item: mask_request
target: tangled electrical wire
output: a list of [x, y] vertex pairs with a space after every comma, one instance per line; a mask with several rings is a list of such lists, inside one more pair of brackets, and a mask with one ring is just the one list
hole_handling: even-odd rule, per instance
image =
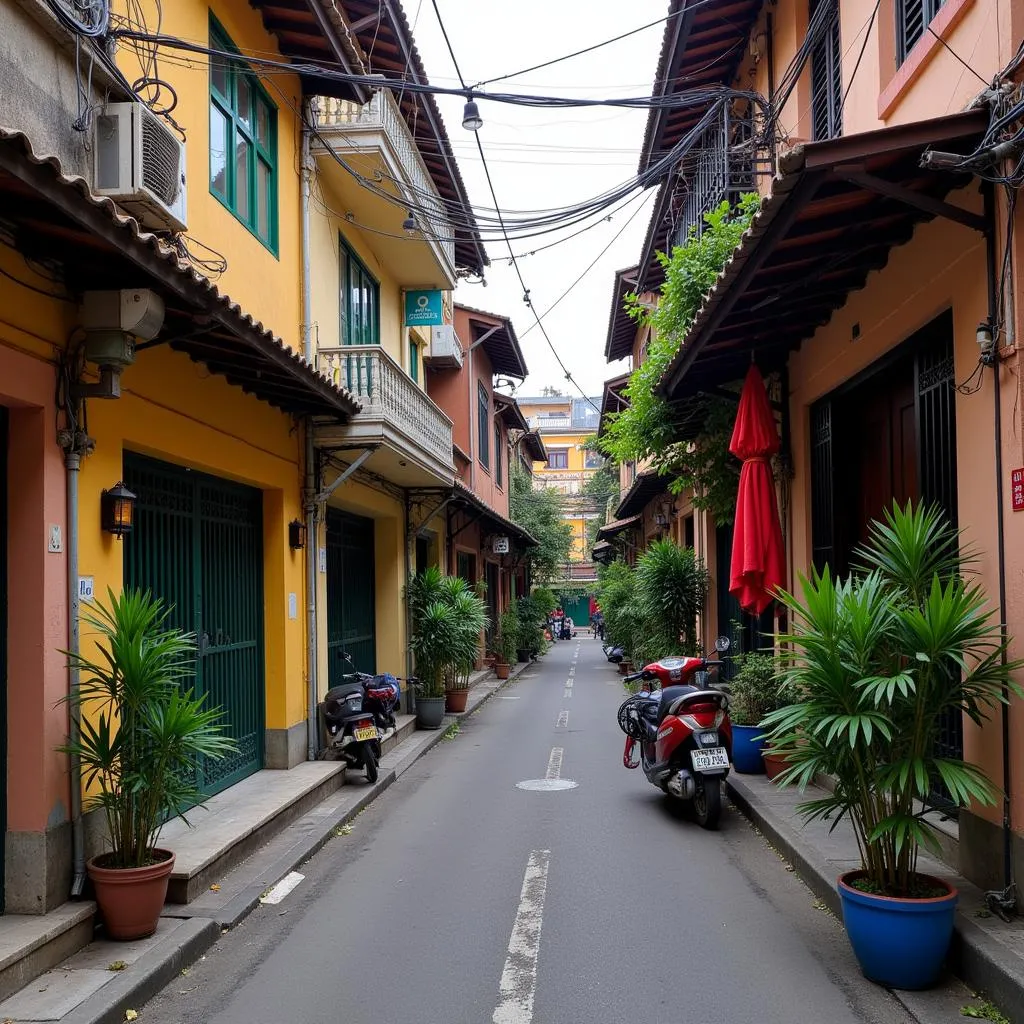
[[110, 21], [110, 0], [46, 0], [48, 6], [58, 20], [72, 33], [89, 38], [100, 38], [107, 34]]

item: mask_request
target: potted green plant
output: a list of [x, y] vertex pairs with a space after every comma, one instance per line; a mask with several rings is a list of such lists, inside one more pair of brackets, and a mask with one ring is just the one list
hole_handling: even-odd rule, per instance
[[196, 783], [199, 758], [218, 759], [236, 750], [235, 742], [225, 735], [221, 708], [209, 708], [184, 685], [191, 678], [196, 647], [194, 636], [167, 625], [168, 609], [148, 592], [128, 589], [117, 595], [108, 589], [108, 603], [99, 601], [82, 612], [83, 625], [95, 632], [95, 653], [64, 652], [79, 675], [78, 687], [67, 697], [81, 721], [77, 736], [59, 749], [78, 760], [87, 794], [86, 807], [99, 809], [104, 814], [110, 850], [91, 859], [87, 866], [108, 936], [119, 940], [144, 938], [155, 931], [174, 864], [174, 854], [157, 846], [164, 821], [176, 815], [184, 818], [184, 810], [201, 803], [202, 795]]
[[520, 662], [527, 662], [540, 653], [543, 641], [543, 627], [545, 619], [545, 615], [534, 598], [529, 595], [518, 600], [517, 607], [519, 622], [519, 631], [517, 639], [517, 657]]
[[461, 696], [463, 711], [468, 690], [468, 675], [476, 656], [480, 633], [488, 623], [483, 601], [461, 578], [444, 576], [437, 567], [430, 567], [410, 581], [407, 593], [413, 625], [410, 647], [415, 657], [418, 682], [416, 707], [419, 727], [439, 729], [443, 719], [450, 691], [455, 704]]
[[760, 723], [777, 705], [778, 683], [776, 677], [776, 664], [773, 656], [765, 653], [745, 653], [734, 657], [735, 674], [728, 684], [730, 718], [732, 726], [732, 760], [734, 769], [741, 774], [759, 774], [765, 772], [764, 751], [764, 731]]
[[957, 891], [949, 883], [917, 871], [921, 845], [938, 851], [938, 842], [922, 808], [935, 782], [942, 782], [955, 806], [995, 804], [996, 791], [979, 766], [938, 754], [939, 729], [950, 712], [981, 722], [989, 710], [1019, 691], [1010, 678], [1022, 665], [1005, 657], [1008, 643], [979, 586], [964, 579], [961, 568], [969, 557], [959, 550], [959, 535], [937, 509], [896, 506], [870, 527], [868, 543], [858, 552], [858, 568], [848, 579], [836, 580], [827, 569], [801, 580], [800, 596], [785, 596], [794, 627], [783, 639], [791, 648], [784, 681], [795, 702], [770, 713], [764, 721], [770, 743], [789, 761], [778, 782], [806, 787], [819, 774], [833, 777], [835, 789], [800, 805], [807, 820], [849, 818], [861, 853], [861, 869], [843, 874], [837, 881], [847, 933], [866, 977], [894, 988], [923, 988], [935, 982], [952, 938]]
[[494, 668], [496, 674], [499, 679], [508, 679], [510, 671], [510, 666], [516, 662], [520, 622], [515, 606], [511, 606], [500, 616], [498, 632], [494, 639], [494, 645], [496, 657]]

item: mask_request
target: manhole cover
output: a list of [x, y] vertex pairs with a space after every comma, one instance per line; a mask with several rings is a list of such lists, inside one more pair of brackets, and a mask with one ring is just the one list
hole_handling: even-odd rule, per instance
[[559, 791], [572, 789], [577, 787], [578, 783], [572, 780], [566, 779], [533, 779], [520, 782], [516, 784], [516, 788], [529, 791]]

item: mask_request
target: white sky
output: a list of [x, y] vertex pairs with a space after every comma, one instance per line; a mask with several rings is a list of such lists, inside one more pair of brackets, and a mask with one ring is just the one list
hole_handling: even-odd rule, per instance
[[[524, 108], [478, 101], [484, 123], [480, 135], [501, 209], [517, 211], [559, 207], [589, 199], [635, 175], [647, 116], [646, 110]], [[438, 6], [468, 86], [583, 48], [667, 15], [668, 0], [635, 0], [627, 6], [609, 0], [438, 0]], [[601, 395], [602, 381], [622, 371], [622, 364], [606, 365], [603, 356], [614, 272], [637, 262], [656, 190], [652, 189], [605, 222], [569, 241], [519, 261], [535, 309], [544, 312], [612, 239], [638, 207], [639, 212], [586, 276], [544, 321], [547, 332], [570, 372], [589, 395]], [[589, 54], [488, 87], [496, 91], [582, 97], [649, 96], [665, 26], [660, 24]], [[462, 284], [455, 300], [513, 318], [531, 374], [518, 394], [535, 394], [547, 384], [578, 395], [563, 375], [533, 320], [503, 241], [486, 243], [491, 262], [486, 285]], [[430, 0], [402, 0], [428, 74], [435, 84], [447, 86], [458, 82]], [[439, 103], [472, 203], [479, 206], [493, 206], [472, 134], [462, 128], [462, 99], [440, 96]], [[564, 232], [512, 243], [517, 256], [569, 234]]]

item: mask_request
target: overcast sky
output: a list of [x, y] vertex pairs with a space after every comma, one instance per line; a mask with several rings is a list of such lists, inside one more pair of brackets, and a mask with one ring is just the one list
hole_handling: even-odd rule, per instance
[[[561, 207], [588, 199], [632, 177], [636, 171], [647, 111], [606, 108], [558, 110], [513, 107], [481, 100], [481, 139], [501, 209], [519, 211]], [[604, 0], [436, 0], [460, 66], [468, 85], [566, 54], [666, 16], [668, 0], [634, 0], [629, 5]], [[637, 262], [654, 197], [653, 188], [607, 221], [572, 239], [519, 261], [534, 306], [543, 314], [621, 229], [621, 235], [569, 295], [543, 320], [549, 336], [572, 375], [589, 395], [600, 395], [604, 380], [622, 371], [621, 364], [605, 365], [603, 353], [615, 271]], [[661, 24], [593, 52], [489, 87], [500, 91], [593, 97], [649, 95], [665, 26]], [[488, 242], [487, 286], [461, 284], [455, 300], [513, 318], [531, 375], [518, 394], [534, 394], [547, 384], [578, 394], [566, 380], [534, 322], [503, 242]], [[437, 85], [458, 84], [431, 0], [402, 0], [428, 74]], [[462, 99], [437, 97], [472, 203], [491, 207], [492, 203], [472, 134], [461, 127]], [[512, 243], [518, 256], [570, 232]]]

